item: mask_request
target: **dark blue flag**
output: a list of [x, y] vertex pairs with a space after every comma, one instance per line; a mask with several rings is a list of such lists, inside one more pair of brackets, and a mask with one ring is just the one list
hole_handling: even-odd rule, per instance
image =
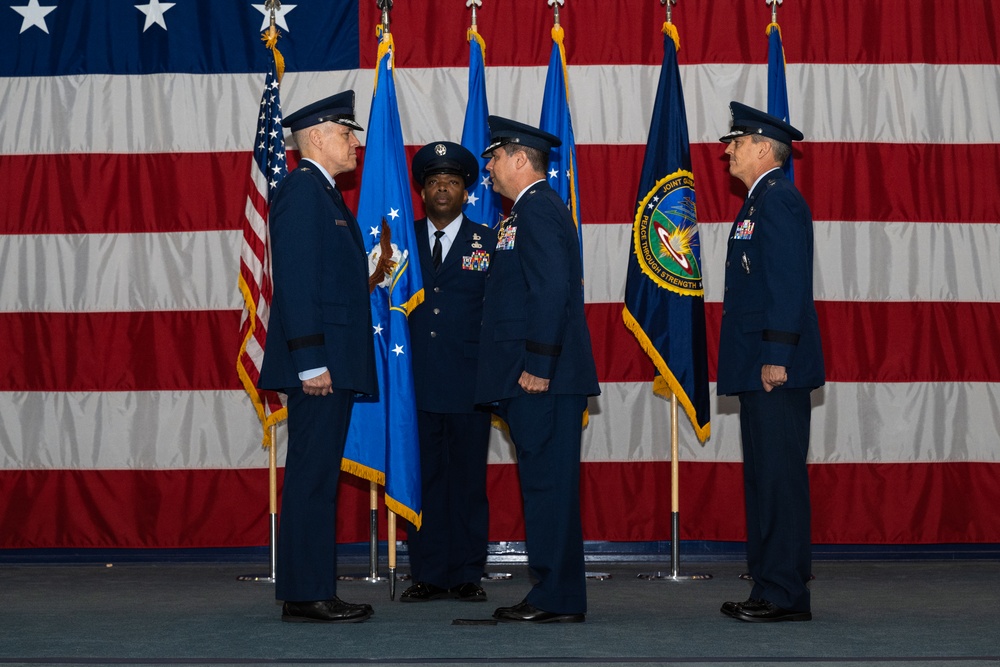
[[370, 259], [370, 271], [374, 274], [380, 257], [391, 257], [393, 264], [371, 294], [371, 303], [379, 397], [377, 401], [359, 399], [354, 406], [342, 467], [345, 471], [384, 485], [386, 507], [420, 527], [421, 497], [418, 435], [407, 316], [423, 299], [423, 288], [416, 243], [409, 178], [393, 76], [394, 46], [391, 33], [385, 31], [380, 38], [374, 93], [368, 126], [357, 218], [365, 237]]
[[552, 30], [553, 44], [548, 67], [544, 91], [540, 124], [541, 129], [558, 137], [562, 142], [561, 146], [550, 150], [548, 180], [550, 186], [557, 191], [569, 208], [580, 239], [581, 258], [582, 256], [582, 231], [580, 226], [576, 154], [574, 137], [569, 106], [565, 51], [563, 44], [564, 32], [561, 26], [555, 25]]
[[469, 194], [469, 198], [464, 208], [464, 212], [469, 218], [492, 227], [497, 227], [503, 214], [499, 195], [493, 188], [489, 173], [485, 169], [488, 159], [481, 157], [481, 153], [490, 143], [490, 133], [487, 121], [489, 114], [485, 83], [485, 42], [474, 28], [468, 31], [468, 40], [470, 44], [470, 52], [468, 86], [468, 98], [461, 143], [466, 148], [475, 156], [481, 167], [478, 182]]
[[[785, 68], [785, 61], [780, 29], [777, 23], [772, 23], [767, 26], [768, 42], [768, 89], [767, 112], [772, 115], [790, 123]], [[792, 156], [790, 155], [782, 168], [789, 180], [794, 181]]]
[[696, 212], [694, 178], [692, 173], [686, 116], [677, 57], [679, 38], [673, 25], [668, 23], [664, 27], [664, 54], [636, 201], [632, 249], [629, 255], [623, 319], [655, 366], [654, 392], [665, 397], [674, 394], [690, 419], [700, 441], [704, 442], [710, 434], [710, 414], [702, 272]]

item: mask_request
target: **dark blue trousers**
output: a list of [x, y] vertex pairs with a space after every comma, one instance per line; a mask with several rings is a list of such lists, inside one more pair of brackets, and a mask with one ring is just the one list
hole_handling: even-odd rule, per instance
[[811, 517], [809, 483], [806, 463], [808, 449], [811, 409], [810, 388], [781, 389], [768, 392], [761, 390], [739, 394], [747, 526], [747, 551], [749, 572], [755, 581], [750, 597], [765, 600], [789, 610], [810, 611], [810, 594], [807, 584], [811, 571]]
[[525, 599], [530, 604], [544, 611], [561, 614], [586, 613], [586, 580], [580, 507], [580, 469], [582, 417], [587, 404], [587, 397], [579, 395], [552, 395], [544, 393], [527, 395], [501, 401], [500, 416], [505, 419], [515, 446], [524, 508], [529, 571], [535, 583]]
[[336, 594], [336, 502], [340, 469], [354, 400], [352, 391], [336, 390], [324, 397], [306, 395], [300, 388], [288, 391], [288, 444], [281, 502], [276, 565], [276, 599], [288, 601], [311, 601], [332, 599]]
[[488, 412], [465, 413], [439, 413], [419, 411], [417, 417], [420, 447], [422, 515], [422, 528], [418, 531], [409, 523], [407, 529], [411, 574], [414, 582], [425, 582], [443, 588], [451, 588], [467, 582], [479, 583], [484, 572], [487, 555], [489, 511], [486, 487], [487, 459], [491, 416]]

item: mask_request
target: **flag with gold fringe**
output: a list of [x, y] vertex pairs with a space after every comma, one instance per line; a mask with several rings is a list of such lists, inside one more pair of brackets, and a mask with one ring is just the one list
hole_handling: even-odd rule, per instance
[[390, 31], [379, 28], [380, 33], [374, 92], [367, 132], [357, 216], [369, 253], [372, 320], [379, 391], [378, 400], [358, 399], [353, 410], [342, 466], [343, 470], [385, 486], [385, 500], [387, 508], [419, 527], [421, 506], [419, 447], [407, 316], [424, 298], [416, 241], [409, 178], [393, 75], [394, 43]]
[[694, 176], [692, 172], [686, 115], [677, 56], [679, 36], [672, 23], [665, 23], [662, 30], [664, 34], [664, 53], [636, 201], [632, 246], [628, 262], [623, 320], [653, 362], [656, 372], [653, 385], [654, 393], [666, 397], [674, 394], [688, 416], [700, 441], [704, 442], [710, 435], [710, 412], [701, 252], [696, 213]]
[[272, 294], [271, 263], [268, 232], [270, 201], [287, 172], [283, 130], [281, 126], [280, 82], [284, 69], [284, 61], [276, 46], [278, 32], [272, 25], [262, 38], [272, 52], [271, 67], [267, 73], [260, 103], [244, 218], [238, 285], [244, 300], [240, 331], [240, 346], [236, 367], [242, 385], [250, 397], [263, 427], [263, 447], [272, 446], [271, 426], [286, 418], [288, 413], [277, 392], [257, 388], [265, 345]]
[[476, 157], [480, 167], [479, 179], [469, 195], [468, 201], [464, 207], [464, 213], [473, 220], [492, 227], [498, 227], [502, 215], [502, 211], [499, 194], [493, 189], [490, 174], [485, 169], [488, 159], [481, 157], [481, 153], [490, 142], [490, 134], [487, 121], [489, 112], [485, 83], [485, 58], [486, 46], [485, 41], [473, 26], [467, 33], [470, 49], [468, 85], [468, 98], [462, 136], [460, 143]]

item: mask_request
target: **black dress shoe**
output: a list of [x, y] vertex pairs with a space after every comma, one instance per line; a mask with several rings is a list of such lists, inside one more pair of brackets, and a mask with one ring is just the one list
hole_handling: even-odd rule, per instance
[[732, 617], [735, 617], [738, 608], [742, 607], [746, 609], [755, 609], [765, 604], [764, 600], [749, 598], [743, 602], [728, 601], [723, 603], [720, 611], [725, 615]]
[[482, 586], [472, 582], [468, 582], [450, 589], [452, 596], [460, 601], [464, 601], [483, 602], [487, 601], [487, 595]]
[[367, 604], [350, 604], [335, 597], [330, 600], [297, 602], [287, 601], [283, 604], [282, 613], [282, 622], [309, 622], [313, 623], [332, 622], [359, 622], [369, 619], [373, 613], [372, 607]]
[[495, 610], [493, 617], [499, 621], [510, 622], [553, 623], [577, 623], [585, 621], [585, 614], [581, 613], [571, 614], [560, 614], [541, 610], [524, 601], [512, 607], [502, 607]]
[[424, 582], [419, 582], [412, 585], [403, 592], [400, 597], [400, 602], [423, 602], [454, 597], [452, 591]]
[[752, 605], [738, 604], [732, 617], [743, 621], [752, 622], [808, 621], [812, 619], [811, 611], [795, 611], [782, 608], [768, 601], [761, 601]]

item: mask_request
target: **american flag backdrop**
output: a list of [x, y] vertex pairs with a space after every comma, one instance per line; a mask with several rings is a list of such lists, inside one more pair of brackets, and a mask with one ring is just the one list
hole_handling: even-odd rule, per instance
[[[243, 305], [237, 282], [250, 160], [270, 52], [260, 43], [264, 5], [241, 1], [6, 0], [0, 3], [0, 34], [8, 48], [0, 68], [0, 547], [235, 547], [267, 544], [267, 453], [260, 448], [260, 423], [234, 369]], [[795, 150], [795, 178], [816, 219], [816, 295], [829, 383], [814, 395], [811, 465], [815, 543], [1000, 543], [1000, 269], [1000, 41], [1000, 5], [982, 0], [848, 2], [788, 0], [779, 8], [791, 120], [807, 137]], [[670, 538], [669, 405], [651, 392], [653, 367], [621, 320], [633, 209], [663, 49], [664, 11], [657, 0], [568, 0], [561, 12], [580, 189], [587, 311], [603, 393], [591, 403], [583, 444], [583, 515], [586, 540], [662, 541]], [[674, 9], [702, 244], [711, 390], [711, 438], [702, 446], [685, 419], [680, 425], [682, 539], [727, 541], [744, 539], [737, 404], [714, 393], [725, 237], [744, 193], [729, 176], [718, 137], [728, 128], [730, 99], [766, 109], [769, 7], [761, 0], [680, 0]], [[392, 11], [397, 94], [408, 156], [430, 141], [461, 139], [467, 92], [470, 16], [463, 0], [399, 0]], [[377, 47], [375, 0], [302, 0], [285, 6], [279, 21], [286, 67], [280, 98], [285, 113], [345, 88], [356, 89], [359, 119], [368, 119]], [[486, 42], [486, 84], [490, 113], [537, 123], [551, 45], [552, 12], [544, 0], [484, 0], [477, 25]], [[496, 433], [490, 456], [491, 540], [523, 540], [516, 470], [509, 442]], [[368, 539], [368, 484], [343, 476], [339, 538], [350, 543]], [[350, 206], [357, 207], [361, 167], [341, 184]], [[278, 426], [279, 466], [286, 446], [285, 426]]]

